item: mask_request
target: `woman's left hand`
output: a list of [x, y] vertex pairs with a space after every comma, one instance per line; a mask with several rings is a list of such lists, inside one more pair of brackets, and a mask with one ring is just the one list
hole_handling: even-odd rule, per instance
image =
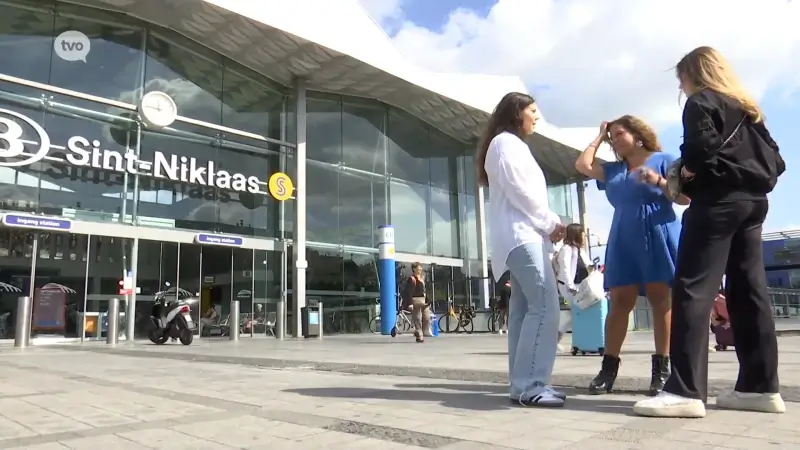
[[681, 177], [688, 180], [693, 178], [695, 175], [694, 173], [690, 171], [689, 171], [685, 166], [681, 168]]
[[645, 167], [640, 170], [640, 180], [650, 185], [654, 186], [658, 184], [662, 176], [657, 172], [650, 168]]

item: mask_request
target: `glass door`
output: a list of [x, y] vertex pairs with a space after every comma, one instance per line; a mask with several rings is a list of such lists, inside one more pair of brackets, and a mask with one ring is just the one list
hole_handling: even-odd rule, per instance
[[[44, 259], [46, 252], [39, 251], [39, 262], [37, 268], [37, 283], [43, 282], [50, 283], [68, 295], [74, 295], [71, 291], [80, 291], [82, 300], [79, 317], [79, 325], [83, 328], [78, 332], [80, 339], [103, 339], [106, 335], [108, 319], [107, 315], [109, 300], [116, 298], [120, 299], [120, 318], [118, 331], [123, 335], [127, 323], [125, 297], [119, 294], [119, 282], [130, 268], [128, 265], [131, 248], [130, 241], [119, 237], [96, 236], [77, 236], [79, 249], [83, 238], [89, 243], [85, 253], [89, 257], [81, 256], [83, 264], [76, 264], [72, 261], [60, 265], [63, 269], [59, 269], [59, 253], [54, 254], [55, 258]], [[80, 274], [74, 269], [66, 269], [73, 264], [82, 268], [84, 273]], [[85, 281], [78, 282], [76, 277], [83, 277]], [[69, 258], [77, 257], [71, 250]], [[50, 279], [57, 275], [61, 279]], [[74, 286], [68, 285], [71, 280]], [[45, 242], [41, 240], [40, 247]], [[41, 277], [48, 277], [46, 281]]]
[[278, 320], [281, 313], [286, 317], [286, 308], [281, 312], [278, 307], [280, 302], [284, 300], [285, 280], [287, 276], [284, 266], [284, 257], [283, 252], [276, 251], [256, 250], [254, 252], [252, 279], [253, 291], [254, 318], [255, 322], [252, 328], [253, 336], [278, 337]]
[[228, 247], [207, 245], [202, 247], [201, 258], [202, 277], [201, 282], [201, 310], [205, 312], [213, 308], [219, 313], [220, 323], [226, 325], [230, 323], [230, 308], [234, 293], [232, 285], [231, 271], [233, 255], [232, 249]]
[[15, 321], [17, 309], [17, 301], [20, 296], [31, 295], [31, 270], [35, 260], [34, 256], [37, 237], [35, 232], [11, 228], [2, 228], [0, 232], [0, 339], [13, 339], [15, 331]]

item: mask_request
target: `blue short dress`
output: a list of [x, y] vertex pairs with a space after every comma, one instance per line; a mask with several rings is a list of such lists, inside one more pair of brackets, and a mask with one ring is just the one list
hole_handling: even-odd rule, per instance
[[[603, 164], [605, 182], [597, 182], [598, 189], [605, 192], [608, 200], [615, 210], [606, 249], [604, 278], [606, 289], [623, 286], [638, 285], [643, 296], [646, 283], [665, 283], [671, 285], [674, 278], [681, 227], [671, 202], [660, 189], [640, 181], [638, 169], [630, 173], [625, 162], [611, 162]], [[662, 152], [652, 153], [644, 165], [665, 176], [675, 157]]]

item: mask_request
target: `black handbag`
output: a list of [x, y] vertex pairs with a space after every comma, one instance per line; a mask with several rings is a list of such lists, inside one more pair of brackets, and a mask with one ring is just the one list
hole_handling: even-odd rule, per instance
[[[691, 180], [686, 180], [680, 175], [683, 167], [682, 159], [678, 158], [668, 168], [666, 177], [667, 185], [667, 193], [671, 201], [675, 202], [682, 193], [686, 182]], [[748, 116], [745, 115], [733, 131], [714, 152], [715, 153], [725, 147], [738, 131]]]

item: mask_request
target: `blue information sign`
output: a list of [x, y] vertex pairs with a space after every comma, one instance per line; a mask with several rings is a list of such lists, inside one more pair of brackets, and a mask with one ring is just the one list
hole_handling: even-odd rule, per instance
[[202, 244], [226, 246], [238, 247], [243, 245], [243, 238], [236, 236], [230, 236], [214, 234], [210, 234], [198, 233], [195, 238], [196, 243]]
[[70, 220], [65, 219], [30, 215], [6, 214], [2, 216], [2, 224], [11, 227], [30, 228], [52, 230], [69, 231], [72, 224]]

